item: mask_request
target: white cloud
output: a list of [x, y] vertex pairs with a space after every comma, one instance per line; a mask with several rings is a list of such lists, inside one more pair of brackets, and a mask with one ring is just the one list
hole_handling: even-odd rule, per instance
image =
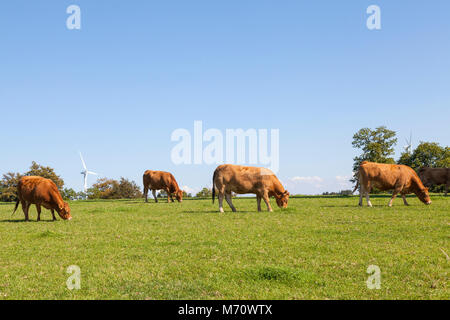
[[300, 176], [296, 176], [289, 179], [289, 181], [292, 182], [288, 184], [292, 185], [292, 183], [294, 188], [300, 187], [304, 187], [301, 189], [305, 190], [307, 188], [311, 189], [312, 186], [315, 189], [321, 188], [324, 180], [323, 178], [316, 176], [310, 176], [304, 177]]
[[190, 186], [182, 186], [182, 188], [181, 189], [185, 191], [185, 192], [189, 194], [190, 192], [192, 195], [196, 195], [194, 194], [198, 193], [197, 189], [189, 187]]
[[339, 175], [332, 177], [306, 176], [295, 176], [286, 180], [286, 186], [292, 194], [321, 194], [324, 192], [337, 192], [342, 190], [351, 189], [351, 184], [349, 181], [352, 175]]
[[298, 181], [310, 183], [319, 183], [325, 181], [320, 177], [316, 176], [306, 177], [297, 176], [289, 179], [292, 181]]
[[335, 177], [338, 185], [342, 188], [351, 188], [352, 186], [351, 182], [349, 181], [351, 178], [351, 176], [337, 176]]

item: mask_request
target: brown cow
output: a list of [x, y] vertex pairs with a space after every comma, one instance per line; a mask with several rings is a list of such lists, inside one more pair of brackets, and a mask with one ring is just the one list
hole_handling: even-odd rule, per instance
[[25, 216], [25, 220], [29, 222], [29, 216], [28, 214], [30, 205], [35, 203], [38, 214], [37, 221], [40, 221], [41, 206], [51, 211], [53, 217], [53, 221], [57, 220], [54, 213], [55, 209], [63, 220], [71, 220], [72, 218], [69, 205], [64, 201], [60, 194], [56, 185], [52, 180], [36, 176], [25, 176], [20, 179], [17, 187], [18, 197], [13, 214], [14, 214], [17, 209], [20, 201]]
[[170, 172], [146, 170], [143, 176], [144, 194], [145, 198], [145, 202], [148, 202], [148, 191], [151, 190], [155, 200], [155, 202], [159, 202], [156, 196], [156, 190], [164, 190], [167, 194], [168, 202], [173, 201], [172, 193], [174, 194], [178, 202], [182, 202], [183, 191], [179, 187], [177, 182], [172, 174]]
[[428, 193], [428, 189], [424, 186], [415, 171], [411, 168], [405, 165], [387, 164], [376, 163], [364, 161], [360, 165], [358, 173], [358, 182], [354, 192], [360, 184], [360, 194], [359, 205], [362, 206], [362, 197], [365, 195], [369, 207], [373, 207], [368, 196], [373, 186], [382, 191], [393, 190], [393, 195], [389, 202], [389, 206], [391, 207], [394, 200], [398, 194], [401, 194], [405, 205], [408, 205], [405, 195], [409, 193], [415, 193], [420, 200], [427, 205], [432, 204]]
[[435, 168], [423, 167], [419, 169], [418, 174], [425, 186], [430, 187], [434, 185], [438, 186], [439, 185], [446, 185], [445, 196], [447, 196], [450, 185], [450, 168]]
[[286, 208], [288, 204], [289, 195], [273, 172], [268, 169], [256, 167], [251, 167], [227, 164], [218, 166], [215, 171], [213, 177], [213, 182], [212, 199], [214, 204], [215, 194], [215, 187], [218, 191], [219, 207], [219, 212], [224, 212], [223, 207], [223, 202], [224, 196], [233, 213], [237, 211], [232, 202], [231, 193], [242, 194], [252, 193], [257, 195], [257, 201], [258, 211], [261, 211], [261, 199], [264, 199], [269, 212], [273, 211], [270, 205], [269, 198], [274, 195], [277, 205], [281, 208]]

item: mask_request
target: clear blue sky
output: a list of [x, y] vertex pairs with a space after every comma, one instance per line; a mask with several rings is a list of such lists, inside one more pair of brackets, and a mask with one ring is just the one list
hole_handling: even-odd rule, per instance
[[[280, 169], [278, 175], [291, 192], [312, 194], [327, 191], [336, 191], [349, 185], [340, 183], [351, 174], [352, 159], [358, 152], [351, 147], [352, 135], [360, 128], [384, 125], [398, 132], [397, 158], [412, 130], [415, 145], [421, 140], [450, 145], [450, 1], [362, 1], [239, 0], [117, 1], [2, 1], [0, 5], [0, 106], [1, 128], [0, 175], [9, 171], [25, 171], [33, 160], [52, 167], [65, 179], [67, 187], [82, 189], [81, 163], [77, 153], [81, 150], [90, 169], [110, 178], [128, 177], [140, 184], [144, 169], [166, 170], [173, 172], [181, 185], [196, 190], [210, 184], [214, 165], [173, 165], [169, 154], [175, 143], [170, 141], [171, 132], [179, 127], [192, 130], [194, 120], [202, 120], [205, 128], [268, 128], [280, 129]], [[366, 9], [371, 3], [381, 6], [382, 30], [371, 31], [366, 28]], [[81, 30], [67, 30], [66, 25], [66, 7], [75, 3], [81, 7]]]

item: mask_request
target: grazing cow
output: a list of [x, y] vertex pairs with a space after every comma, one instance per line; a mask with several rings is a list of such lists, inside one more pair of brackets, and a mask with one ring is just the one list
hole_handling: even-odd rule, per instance
[[17, 187], [18, 197], [13, 214], [14, 214], [17, 209], [20, 201], [25, 216], [25, 220], [29, 222], [29, 208], [32, 203], [36, 205], [38, 215], [36, 220], [40, 222], [41, 206], [51, 211], [54, 222], [56, 219], [54, 212], [55, 210], [63, 220], [71, 220], [72, 218], [69, 205], [64, 201], [56, 185], [52, 180], [36, 176], [25, 176], [20, 179]]
[[447, 196], [450, 185], [450, 168], [433, 168], [423, 167], [419, 169], [418, 174], [425, 186], [430, 187], [434, 185], [438, 186], [439, 185], [446, 185], [445, 194]]
[[145, 198], [145, 202], [148, 202], [148, 191], [151, 190], [155, 200], [155, 202], [159, 202], [156, 196], [156, 190], [164, 190], [167, 194], [168, 203], [170, 200], [174, 201], [172, 195], [173, 193], [178, 202], [182, 202], [183, 191], [179, 187], [177, 182], [172, 174], [168, 172], [147, 170], [143, 176], [144, 194]]
[[432, 204], [428, 193], [428, 189], [424, 186], [415, 171], [411, 168], [405, 165], [387, 164], [376, 163], [364, 161], [360, 165], [358, 173], [358, 182], [353, 192], [360, 186], [360, 194], [359, 205], [362, 206], [362, 197], [365, 195], [369, 207], [373, 207], [368, 196], [373, 186], [382, 191], [393, 190], [393, 195], [389, 202], [389, 206], [391, 207], [394, 200], [398, 194], [401, 194], [405, 205], [408, 205], [405, 195], [409, 193], [415, 193], [420, 200], [427, 205]]
[[215, 187], [218, 191], [219, 209], [220, 213], [224, 212], [223, 207], [223, 202], [224, 196], [233, 213], [237, 211], [232, 202], [231, 192], [238, 194], [244, 194], [251, 193], [256, 194], [257, 198], [258, 211], [261, 211], [261, 199], [264, 199], [269, 212], [273, 211], [270, 205], [269, 198], [274, 195], [277, 205], [281, 208], [286, 208], [288, 204], [289, 195], [273, 172], [268, 169], [256, 167], [251, 167], [227, 164], [218, 166], [215, 171], [213, 177], [212, 199], [214, 204], [215, 194]]

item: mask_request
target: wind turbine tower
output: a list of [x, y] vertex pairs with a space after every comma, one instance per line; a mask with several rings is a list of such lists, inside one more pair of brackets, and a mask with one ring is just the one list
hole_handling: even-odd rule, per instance
[[412, 132], [410, 135], [410, 139], [405, 139], [407, 144], [404, 148], [406, 153], [410, 155], [412, 154]]
[[83, 176], [84, 185], [82, 186], [84, 187], [83, 189], [84, 193], [87, 193], [87, 181], [88, 175], [99, 175], [96, 173], [88, 170], [82, 155], [80, 151], [80, 158], [82, 162], [83, 169], [84, 169], [81, 173]]

